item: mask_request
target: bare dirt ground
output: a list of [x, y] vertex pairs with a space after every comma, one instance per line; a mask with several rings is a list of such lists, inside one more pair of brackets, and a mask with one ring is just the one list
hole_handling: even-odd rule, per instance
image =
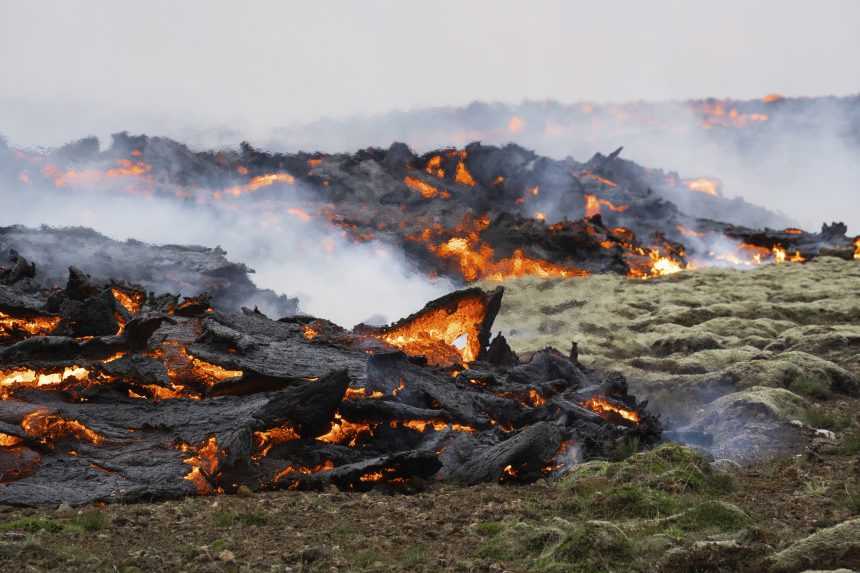
[[0, 571], [573, 571], [798, 571], [860, 566], [860, 400], [852, 396], [860, 370], [860, 264], [827, 259], [806, 264], [737, 271], [690, 272], [653, 282], [633, 282], [610, 276], [559, 282], [527, 279], [510, 284], [497, 326], [519, 352], [552, 344], [565, 351], [576, 340], [583, 363], [625, 373], [634, 388], [664, 404], [667, 419], [689, 424], [728, 395], [758, 406], [763, 420], [795, 429], [793, 450], [764, 461], [741, 464], [725, 461], [715, 463], [688, 448], [668, 444], [653, 451], [583, 464], [566, 477], [526, 486], [489, 484], [470, 488], [432, 484], [418, 494], [318, 492], [275, 492], [252, 495], [201, 497], [144, 504], [26, 509], [0, 507]]

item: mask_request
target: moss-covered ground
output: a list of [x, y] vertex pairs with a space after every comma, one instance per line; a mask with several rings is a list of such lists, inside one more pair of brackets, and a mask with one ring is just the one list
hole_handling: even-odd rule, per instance
[[318, 492], [274, 492], [240, 496], [201, 497], [152, 503], [61, 508], [0, 508], [0, 571], [443, 571], [476, 572], [777, 571], [786, 572], [860, 566], [860, 400], [851, 396], [860, 368], [860, 264], [828, 259], [804, 265], [769, 267], [748, 272], [703, 270], [646, 283], [605, 276], [575, 281], [520, 281], [509, 285], [498, 326], [521, 353], [550, 344], [565, 350], [576, 340], [582, 360], [590, 366], [623, 372], [635, 387], [668, 404], [666, 415], [678, 423], [690, 422], [719, 400], [755, 402], [765, 411], [772, 407], [805, 427], [793, 449], [767, 460], [740, 464], [726, 460], [714, 461], [689, 448], [671, 443], [615, 461], [590, 461], [561, 478], [524, 486], [489, 484], [468, 488], [436, 484], [417, 494]]

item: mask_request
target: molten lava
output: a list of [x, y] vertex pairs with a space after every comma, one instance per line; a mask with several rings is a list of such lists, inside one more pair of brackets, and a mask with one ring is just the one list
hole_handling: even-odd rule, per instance
[[428, 162], [424, 170], [429, 174], [441, 179], [445, 178], [445, 172], [441, 165], [442, 157], [438, 155], [434, 155]]
[[601, 207], [605, 207], [613, 212], [625, 212], [629, 207], [629, 205], [623, 204], [617, 205], [606, 199], [599, 198], [591, 194], [585, 194], [585, 206], [586, 218], [589, 218], [601, 213]]
[[339, 413], [336, 413], [329, 432], [324, 435], [317, 438], [321, 442], [344, 445], [355, 447], [362, 438], [373, 435], [373, 428], [370, 424], [364, 423], [354, 423], [344, 419]]
[[167, 369], [169, 379], [173, 385], [173, 389], [189, 398], [195, 394], [187, 395], [187, 386], [201, 386], [210, 387], [224, 380], [240, 378], [244, 375], [241, 370], [229, 370], [190, 355], [182, 343], [174, 340], [166, 340], [150, 355], [162, 361]]
[[428, 199], [433, 198], [440, 194], [439, 190], [431, 185], [411, 176], [406, 176], [404, 179], [404, 183], [411, 189], [421, 194], [421, 196]]
[[284, 172], [260, 175], [253, 177], [249, 182], [243, 185], [234, 186], [227, 189], [223, 192], [234, 197], [239, 197], [244, 194], [250, 193], [262, 188], [268, 187], [277, 183], [294, 184], [295, 178], [291, 175]]
[[258, 460], [266, 456], [273, 446], [300, 439], [298, 432], [291, 426], [287, 424], [283, 426], [260, 432], [255, 432], [253, 436], [255, 447], [254, 459]]
[[462, 160], [458, 162], [456, 169], [455, 181], [461, 184], [471, 187], [475, 186], [476, 182], [471, 175]]
[[22, 334], [34, 336], [43, 336], [51, 334], [59, 324], [62, 318], [58, 317], [34, 317], [22, 318], [14, 317], [0, 311], [0, 340]]
[[458, 300], [454, 308], [447, 307], [430, 309], [418, 314], [415, 318], [376, 336], [385, 342], [415, 356], [425, 356], [430, 364], [439, 365], [447, 365], [460, 362], [469, 363], [475, 361], [481, 349], [479, 334], [487, 311], [486, 304], [482, 296], [478, 295]]
[[216, 437], [212, 436], [201, 445], [196, 448], [184, 443], [179, 445], [180, 451], [195, 453], [190, 457], [182, 461], [193, 468], [183, 479], [193, 482], [199, 495], [206, 495], [218, 491], [212, 487], [211, 479], [215, 477], [219, 466], [221, 453], [219, 450]]
[[310, 325], [305, 325], [303, 328], [303, 335], [305, 339], [310, 341], [315, 339], [318, 335], [318, 331]]
[[780, 264], [786, 262], [804, 262], [806, 259], [797, 250], [793, 255], [789, 255], [783, 247], [779, 246], [774, 246], [772, 250], [774, 259], [777, 264]]
[[89, 378], [90, 373], [87, 369], [77, 366], [69, 366], [61, 369], [38, 371], [28, 368], [15, 368], [8, 370], [0, 370], [0, 393], [5, 387], [26, 386], [30, 386], [35, 387], [57, 385], [70, 380], [85, 381]]
[[583, 406], [604, 417], [615, 414], [630, 422], [637, 423], [640, 421], [640, 416], [636, 411], [624, 408], [613, 403], [601, 396], [594, 396], [582, 403]]
[[0, 447], [8, 448], [13, 447], [19, 445], [23, 443], [23, 439], [19, 437], [3, 433], [0, 433]]
[[111, 291], [115, 300], [128, 311], [132, 315], [138, 314], [145, 299], [145, 293], [137, 291], [128, 291], [117, 288], [112, 288]]
[[578, 173], [578, 176], [588, 178], [598, 182], [608, 187], [613, 188], [617, 187], [617, 183], [613, 181], [598, 175], [586, 170]]
[[457, 432], [474, 433], [476, 430], [472, 427], [460, 424], [447, 422], [442, 420], [430, 420], [417, 419], [413, 420], [392, 420], [388, 425], [393, 429], [404, 427], [409, 428], [422, 433], [432, 428], [435, 431], [451, 430]]
[[468, 281], [487, 279], [501, 281], [511, 278], [526, 276], [536, 276], [545, 278], [556, 277], [562, 278], [588, 276], [588, 272], [575, 267], [556, 264], [548, 261], [527, 257], [521, 249], [516, 249], [511, 257], [494, 260], [494, 252], [492, 248], [473, 237], [455, 237], [438, 246], [428, 245], [429, 249], [441, 258], [448, 258], [456, 260], [463, 277]]
[[292, 474], [302, 474], [306, 475], [328, 471], [334, 469], [334, 463], [330, 460], [326, 460], [322, 463], [312, 467], [302, 466], [297, 466], [289, 465], [277, 473], [273, 478], [273, 482], [277, 483], [288, 477]]
[[717, 179], [702, 177], [683, 181], [684, 184], [689, 190], [713, 196], [720, 196], [721, 182]]
[[22, 420], [21, 425], [25, 432], [32, 437], [37, 438], [44, 444], [49, 445], [69, 435], [73, 436], [80, 441], [87, 441], [95, 445], [101, 445], [105, 441], [104, 437], [76, 420], [69, 420], [41, 411], [36, 411], [29, 414]]

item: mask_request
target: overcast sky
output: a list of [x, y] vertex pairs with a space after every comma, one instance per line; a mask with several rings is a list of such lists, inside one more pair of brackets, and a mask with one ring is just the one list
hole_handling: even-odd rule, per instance
[[516, 102], [526, 99], [591, 100], [677, 99], [709, 96], [756, 97], [772, 92], [794, 95], [846, 94], [860, 92], [860, 1], [723, 0], [719, 2], [673, 1], [420, 1], [269, 1], [237, 2], [153, 0], [139, 1], [0, 0], [0, 97], [31, 101], [96, 103], [100, 111], [119, 108], [245, 128], [312, 120], [322, 116], [339, 116], [482, 100]]

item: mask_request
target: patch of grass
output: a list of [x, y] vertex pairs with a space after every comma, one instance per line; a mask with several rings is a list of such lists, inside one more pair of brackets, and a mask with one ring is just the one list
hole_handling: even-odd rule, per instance
[[605, 522], [590, 522], [577, 525], [567, 530], [565, 535], [556, 548], [539, 558], [535, 564], [537, 570], [549, 572], [569, 571], [583, 573], [588, 572], [626, 570], [634, 557], [633, 545], [623, 532], [613, 525]]
[[40, 517], [23, 517], [9, 521], [0, 523], [0, 531], [18, 531], [35, 532], [44, 531], [52, 533], [60, 532], [64, 529], [64, 525], [60, 522], [52, 518]]
[[476, 532], [481, 535], [486, 537], [490, 537], [495, 536], [502, 532], [504, 528], [504, 524], [500, 522], [481, 522], [475, 525]]
[[837, 412], [834, 412], [820, 406], [813, 406], [806, 411], [805, 420], [808, 425], [814, 428], [829, 429], [827, 430], [838, 431], [843, 430], [851, 425], [851, 417]]
[[226, 510], [222, 510], [215, 513], [213, 517], [216, 526], [223, 528], [232, 527], [236, 525], [253, 526], [261, 526], [266, 524], [268, 520], [265, 514], [255, 512], [251, 513], [237, 512]]
[[734, 483], [729, 475], [713, 469], [708, 461], [698, 452], [690, 448], [676, 444], [665, 444], [651, 450], [635, 454], [622, 462], [606, 465], [604, 475], [616, 484], [627, 484], [632, 483], [674, 494], [692, 493], [719, 494], [730, 492]]
[[819, 400], [829, 400], [833, 395], [829, 384], [822, 380], [816, 379], [802, 379], [794, 381], [789, 385], [788, 389], [797, 394]]
[[506, 536], [500, 535], [496, 535], [482, 543], [478, 548], [476, 553], [478, 557], [490, 559], [497, 561], [510, 561], [519, 557], [524, 557], [510, 541]]
[[412, 570], [428, 561], [428, 548], [423, 544], [418, 543], [410, 546], [402, 555], [398, 564], [404, 571]]
[[840, 444], [840, 452], [846, 455], [855, 455], [860, 454], [860, 429], [855, 428], [852, 432], [846, 434], [843, 438]]
[[366, 569], [374, 563], [378, 561], [381, 562], [385, 562], [385, 556], [377, 550], [372, 548], [366, 548], [356, 552], [352, 560], [352, 565], [360, 569]]
[[715, 530], [728, 532], [740, 530], [751, 523], [751, 518], [734, 505], [717, 501], [709, 501], [696, 506], [679, 515], [675, 521], [676, 525], [686, 531], [696, 531]]
[[70, 521], [70, 528], [78, 529], [89, 532], [99, 531], [109, 526], [110, 522], [109, 516], [104, 512], [97, 510], [91, 510], [75, 515]]
[[679, 510], [679, 498], [662, 491], [630, 484], [616, 487], [592, 497], [588, 510], [594, 515], [603, 518], [646, 518], [650, 519], [671, 515]]

